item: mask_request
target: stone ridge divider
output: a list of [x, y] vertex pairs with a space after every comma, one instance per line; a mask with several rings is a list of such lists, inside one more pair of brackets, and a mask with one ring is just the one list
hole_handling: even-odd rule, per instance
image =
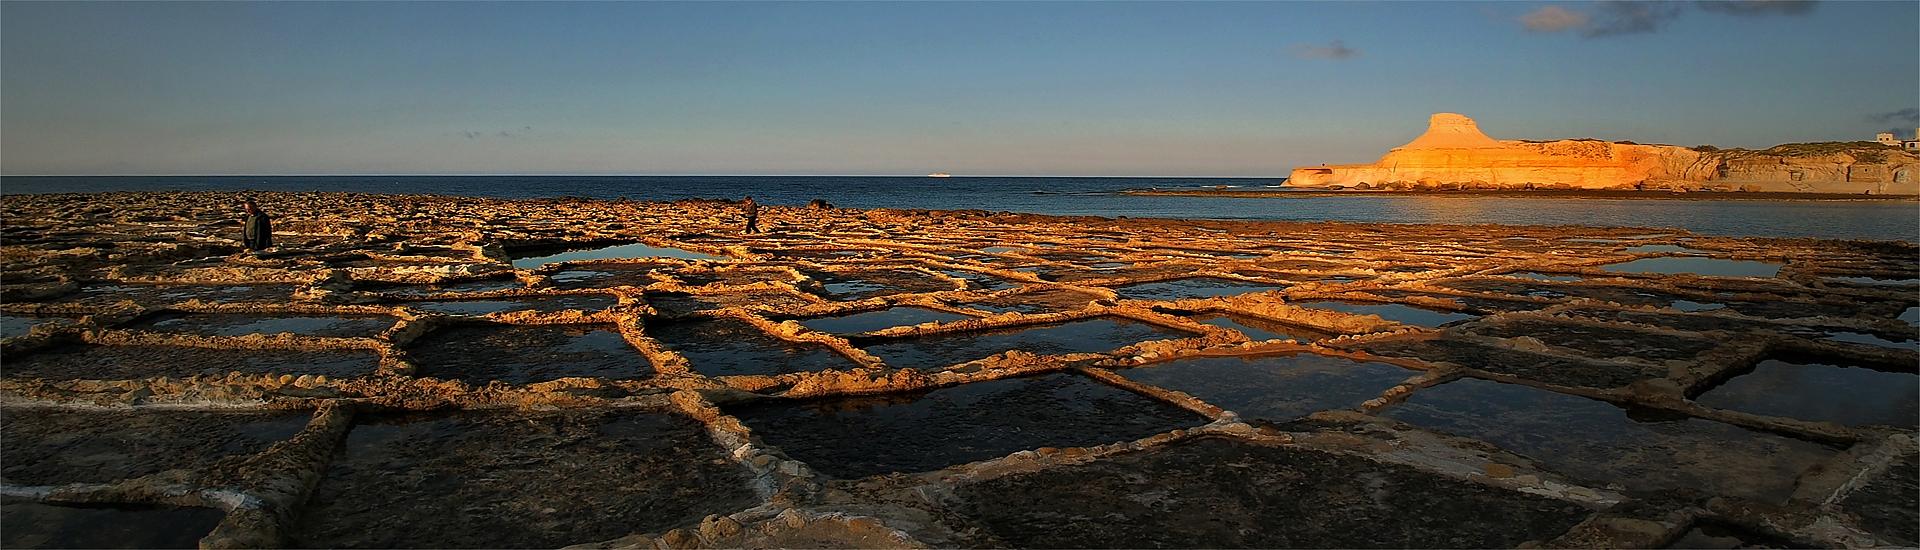
[[645, 318], [638, 315], [621, 315], [614, 323], [623, 338], [651, 363], [656, 377], [675, 377], [698, 376], [691, 368], [687, 359], [648, 334], [645, 329]]
[[1792, 318], [1772, 318], [1751, 316], [1723, 310], [1713, 310], [1702, 312], [1683, 311], [1669, 307], [1625, 304], [1615, 302], [1583, 298], [1571, 298], [1558, 304], [1537, 310], [1533, 313], [1552, 316], [1556, 320], [1603, 322], [1613, 326], [1632, 327], [1648, 330], [1667, 329], [1661, 326], [1622, 320], [1596, 319], [1581, 315], [1568, 314], [1573, 311], [1596, 308], [1616, 311], [1649, 313], [1663, 316], [1726, 319], [1734, 320], [1751, 325], [1777, 325], [1784, 329], [1795, 326], [1837, 329], [1852, 329], [1874, 333], [1888, 333], [1899, 334], [1912, 329], [1913, 325], [1895, 319], [1869, 320], [1823, 316]]
[[1089, 319], [1101, 316], [1107, 313], [1089, 308], [1075, 310], [1033, 314], [1018, 312], [1009, 312], [952, 321], [893, 327], [866, 332], [856, 336], [863, 339], [900, 339], [970, 332], [980, 332], [1005, 328], [1029, 327]]
[[[1455, 334], [1468, 334], [1482, 336], [1477, 330], [1525, 322], [1549, 322], [1557, 325], [1622, 330], [1677, 339], [1705, 340], [1700, 333], [1663, 327], [1613, 322], [1608, 320], [1585, 317], [1568, 317], [1533, 311], [1515, 311], [1494, 315], [1490, 315], [1459, 325]], [[1612, 362], [1638, 364], [1653, 367], [1669, 368], [1675, 372], [1668, 377], [1685, 384], [1681, 376], [1702, 365], [1714, 365], [1713, 359], [1725, 355], [1723, 350], [1741, 346], [1736, 342], [1721, 342], [1692, 360], [1666, 360], [1644, 359], [1626, 354], [1634, 350], [1618, 350], [1623, 353], [1608, 357], [1597, 357]], [[1488, 335], [1508, 341], [1510, 347], [1538, 353], [1569, 357], [1585, 357], [1576, 349], [1549, 344], [1530, 336], [1521, 336], [1508, 339]], [[1733, 353], [1735, 359], [1745, 354]]]
[[190, 268], [171, 274], [139, 274], [139, 266], [119, 265], [108, 270], [108, 276], [113, 280], [124, 283], [163, 284], [239, 285], [244, 284], [311, 284], [327, 280], [333, 276], [330, 270], [299, 271], [278, 267], [237, 267], [233, 266]]
[[853, 361], [859, 367], [868, 369], [885, 367], [884, 362], [879, 358], [851, 344], [848, 339], [835, 335], [811, 330], [795, 320], [788, 320], [776, 322], [760, 315], [744, 312], [726, 312], [727, 316], [747, 323], [767, 334], [779, 339], [791, 342], [822, 345]]
[[1321, 300], [1391, 304], [1403, 304], [1418, 307], [1458, 313], [1474, 313], [1474, 311], [1455, 301], [1427, 296], [1418, 295], [1390, 298], [1368, 293], [1363, 290], [1343, 290], [1338, 292], [1318, 291], [1306, 291], [1287, 294], [1289, 301], [1302, 301]]
[[358, 349], [384, 352], [390, 349], [390, 343], [371, 337], [327, 337], [299, 335], [285, 332], [274, 334], [250, 334], [242, 336], [221, 336], [125, 329], [104, 329], [83, 333], [82, 340], [88, 344], [124, 346], [167, 346], [238, 350], [263, 349], [314, 351]]
[[25, 496], [56, 503], [122, 503], [206, 507], [225, 511], [224, 519], [200, 541], [201, 548], [245, 548], [278, 547], [285, 543], [282, 535], [299, 505], [310, 495], [350, 426], [354, 407], [344, 403], [322, 403], [314, 411], [306, 426], [289, 439], [276, 442], [257, 454], [221, 458], [209, 472], [193, 472], [173, 470], [102, 484], [72, 484], [48, 487], [0, 487], [0, 495]]
[[1331, 310], [1297, 306], [1287, 303], [1295, 299], [1289, 293], [1286, 298], [1265, 293], [1257, 293], [1226, 298], [1216, 297], [1201, 301], [1182, 300], [1171, 303], [1169, 307], [1199, 311], [1231, 313], [1298, 326], [1339, 335], [1361, 335], [1420, 328], [1389, 321], [1372, 314], [1355, 314]]
[[1223, 408], [1205, 402], [1189, 394], [1176, 390], [1162, 388], [1133, 381], [1108, 369], [1102, 368], [1073, 367], [1068, 370], [1092, 378], [1100, 382], [1171, 404], [1207, 418], [1211, 421], [1235, 421], [1239, 418]]
[[201, 540], [201, 548], [259, 548], [284, 546], [286, 532], [291, 531], [299, 507], [309, 499], [333, 458], [340, 450], [353, 423], [356, 407], [345, 403], [322, 403], [307, 426], [291, 438], [274, 444], [260, 453], [247, 458], [233, 470], [220, 469], [199, 485], [228, 487], [233, 491], [248, 495], [250, 506], [234, 507], [214, 531]]

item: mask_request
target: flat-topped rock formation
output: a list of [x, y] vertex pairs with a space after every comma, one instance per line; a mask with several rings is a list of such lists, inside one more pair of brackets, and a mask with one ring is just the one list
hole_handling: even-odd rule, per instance
[[[1718, 238], [1660, 229], [1161, 220], [763, 206], [760, 234], [741, 234], [738, 206], [724, 201], [528, 200], [324, 193], [259, 193], [281, 247], [242, 251], [230, 193], [0, 196], [0, 417], [0, 517], [4, 547], [565, 547], [603, 548], [878, 547], [1638, 547], [1781, 544], [1827, 547], [1914, 546], [1915, 493], [1920, 248], [1900, 242]], [[1473, 135], [1456, 126], [1432, 140], [1471, 145]]]
[[1897, 148], [1869, 142], [1784, 145], [1761, 151], [1738, 149], [1690, 148], [1581, 139], [1548, 141], [1497, 140], [1482, 133], [1472, 119], [1455, 113], [1435, 113], [1426, 133], [1369, 164], [1326, 165], [1295, 168], [1286, 183], [1290, 186], [1407, 189], [1476, 188], [1626, 189], [1643, 188], [1701, 189], [1818, 193], [1920, 194], [1920, 158]]

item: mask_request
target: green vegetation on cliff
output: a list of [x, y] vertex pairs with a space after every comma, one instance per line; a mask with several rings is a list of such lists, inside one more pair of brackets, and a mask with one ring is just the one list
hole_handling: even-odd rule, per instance
[[1872, 141], [1852, 141], [1850, 142], [1815, 142], [1780, 144], [1764, 150], [1755, 150], [1738, 148], [1728, 149], [1717, 149], [1705, 145], [1692, 148], [1697, 151], [1718, 153], [1724, 158], [1737, 158], [1758, 155], [1766, 155], [1793, 158], [1846, 154], [1852, 156], [1857, 162], [1874, 163], [1887, 162], [1889, 153], [1904, 153], [1900, 148]]

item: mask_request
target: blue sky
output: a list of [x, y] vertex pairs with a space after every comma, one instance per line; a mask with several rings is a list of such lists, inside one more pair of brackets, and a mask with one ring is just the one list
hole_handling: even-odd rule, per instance
[[1418, 134], [1432, 111], [1467, 113], [1497, 139], [1591, 137], [1661, 143], [1762, 147], [1784, 142], [1870, 139], [1876, 131], [1920, 124], [1920, 2], [1846, 2], [1757, 4], [1525, 2], [1466, 3], [114, 3], [0, 2], [0, 172], [11, 174], [409, 174], [413, 173], [618, 174], [954, 174], [1283, 177], [1293, 165], [1368, 161]]

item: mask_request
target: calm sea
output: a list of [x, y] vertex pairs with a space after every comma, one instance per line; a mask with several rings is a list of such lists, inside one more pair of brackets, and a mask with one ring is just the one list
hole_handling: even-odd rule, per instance
[[843, 207], [878, 208], [975, 209], [1032, 213], [1139, 217], [1414, 223], [1676, 227], [1710, 235], [1843, 238], [1920, 241], [1920, 205], [1910, 202], [1794, 202], [1384, 196], [1273, 198], [1151, 197], [1115, 194], [1124, 189], [1232, 186], [1248, 190], [1279, 185], [1280, 179], [1160, 178], [723, 176], [175, 176], [162, 177], [0, 176], [0, 194], [172, 190], [244, 190], [415, 193], [514, 198], [571, 196], [647, 200], [754, 197], [763, 204], [799, 205], [817, 197]]

